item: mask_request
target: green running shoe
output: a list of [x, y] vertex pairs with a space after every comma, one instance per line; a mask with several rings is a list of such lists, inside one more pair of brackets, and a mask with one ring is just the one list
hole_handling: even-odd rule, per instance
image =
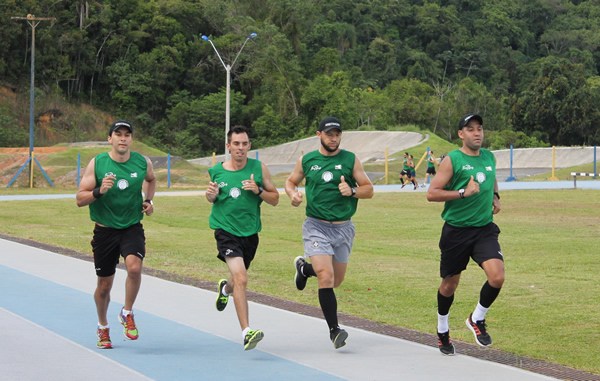
[[97, 347], [101, 349], [111, 349], [112, 347], [110, 336], [109, 328], [103, 328], [105, 329], [98, 328], [97, 331], [98, 342], [97, 343]]
[[254, 349], [259, 342], [263, 339], [264, 335], [264, 333], [260, 330], [249, 330], [244, 339], [244, 350], [250, 350]]
[[218, 283], [218, 296], [216, 300], [216, 307], [218, 311], [223, 311], [226, 307], [228, 303], [229, 297], [230, 296], [225, 296], [223, 293], [223, 289], [226, 284], [227, 284], [227, 280], [225, 279], [221, 279]]
[[119, 314], [119, 319], [124, 328], [123, 332], [125, 337], [130, 340], [137, 340], [139, 336], [137, 328], [134, 319], [133, 313], [131, 313], [126, 316], [124, 316], [121, 309], [121, 311]]

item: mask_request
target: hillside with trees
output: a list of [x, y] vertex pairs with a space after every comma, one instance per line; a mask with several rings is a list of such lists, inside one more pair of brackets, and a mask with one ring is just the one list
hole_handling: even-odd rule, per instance
[[536, 0], [438, 0], [420, 1], [398, 0], [235, 0], [117, 0], [93, 1], [5, 0], [0, 10], [0, 83], [12, 92], [18, 106], [0, 100], [0, 146], [28, 145], [28, 100], [32, 27], [23, 20], [10, 19], [15, 16], [55, 17], [55, 22], [44, 21], [36, 27], [36, 124], [46, 114], [48, 135], [41, 136], [41, 144], [58, 140], [71, 141], [105, 138], [96, 127], [99, 118], [82, 112], [65, 117], [64, 104], [90, 105], [112, 115], [133, 120], [143, 141], [179, 156], [195, 157], [223, 151], [226, 86], [226, 71], [211, 45], [199, 37], [209, 35], [227, 65], [232, 63], [250, 32], [258, 36], [248, 41], [231, 71], [231, 125], [242, 124], [252, 127], [255, 147], [271, 145], [312, 135], [320, 118], [331, 113], [341, 118], [347, 129], [380, 130], [396, 129], [408, 124], [430, 131], [450, 141], [454, 140], [457, 120], [466, 112], [475, 111], [483, 115], [491, 149], [548, 145], [591, 145], [600, 143], [600, 4], [596, 1]]

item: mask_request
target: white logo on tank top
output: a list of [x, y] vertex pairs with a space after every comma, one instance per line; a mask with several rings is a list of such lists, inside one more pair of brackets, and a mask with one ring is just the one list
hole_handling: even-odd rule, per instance
[[322, 175], [322, 179], [326, 182], [330, 182], [333, 178], [333, 174], [329, 171], [325, 171]]
[[231, 198], [237, 199], [241, 194], [241, 192], [239, 188], [235, 187], [233, 188], [231, 188], [229, 194]]

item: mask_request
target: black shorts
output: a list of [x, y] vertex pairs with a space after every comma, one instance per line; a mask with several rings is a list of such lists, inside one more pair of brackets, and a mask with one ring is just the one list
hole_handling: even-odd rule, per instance
[[443, 226], [439, 246], [441, 251], [440, 270], [440, 276], [443, 278], [459, 274], [466, 269], [471, 257], [480, 267], [486, 260], [497, 258], [503, 261], [503, 255], [498, 240], [500, 230], [494, 222], [482, 227], [455, 227], [445, 223]]
[[246, 237], [239, 237], [229, 233], [221, 229], [216, 229], [214, 235], [217, 245], [218, 252], [217, 257], [224, 262], [226, 257], [243, 257], [245, 268], [248, 269], [255, 256], [259, 242], [259, 236], [256, 234]]
[[139, 223], [124, 229], [118, 229], [96, 225], [93, 232], [93, 237], [91, 243], [94, 259], [94, 263], [97, 276], [102, 277], [112, 276], [115, 272], [120, 256], [124, 258], [128, 255], [132, 254], [137, 256], [143, 260], [145, 256], [145, 238], [143, 224]]
[[409, 174], [408, 173], [406, 170], [402, 170], [400, 173], [400, 176], [404, 176]]
[[426, 173], [432, 175], [436, 175], [436, 171], [435, 167], [427, 167]]

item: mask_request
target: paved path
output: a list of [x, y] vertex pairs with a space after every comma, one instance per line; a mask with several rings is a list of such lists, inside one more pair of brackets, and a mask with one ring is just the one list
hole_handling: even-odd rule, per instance
[[116, 316], [124, 298], [124, 272], [118, 269], [109, 313], [114, 349], [101, 351], [95, 347], [96, 319], [92, 296], [96, 280], [91, 262], [0, 239], [0, 363], [0, 380], [157, 380], [325, 380], [461, 380], [551, 380], [546, 376], [464, 355], [450, 357], [442, 356], [436, 348], [352, 327], [346, 327], [350, 335], [346, 347], [336, 350], [331, 346], [324, 320], [252, 302], [250, 307], [253, 326], [265, 330], [265, 338], [255, 350], [245, 352], [242, 347], [240, 332], [233, 305], [220, 313], [214, 308], [215, 292], [176, 283], [145, 275], [135, 311], [140, 333], [139, 341], [123, 340]]

